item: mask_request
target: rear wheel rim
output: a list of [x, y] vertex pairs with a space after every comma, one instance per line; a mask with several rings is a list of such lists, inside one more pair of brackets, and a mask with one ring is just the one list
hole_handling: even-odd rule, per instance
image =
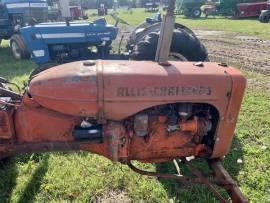
[[198, 9], [194, 10], [193, 14], [195, 15], [193, 16], [197, 16], [196, 17], [200, 15], [200, 10], [196, 10]]
[[17, 59], [20, 59], [21, 57], [20, 49], [18, 45], [15, 41], [12, 41], [11, 44], [12, 51], [14, 55]]
[[169, 60], [172, 61], [188, 61], [186, 57], [185, 58], [182, 54], [175, 52], [170, 52], [169, 55]]

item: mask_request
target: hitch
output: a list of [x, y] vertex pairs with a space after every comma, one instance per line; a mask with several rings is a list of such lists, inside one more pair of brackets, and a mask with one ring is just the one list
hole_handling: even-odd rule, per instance
[[[210, 175], [206, 175], [201, 171], [194, 166], [186, 157], [186, 159], [182, 158], [182, 159], [178, 161], [175, 158], [173, 161], [177, 174], [169, 174], [159, 173], [147, 171], [142, 170], [133, 165], [130, 161], [126, 164], [134, 171], [142, 175], [150, 176], [155, 177], [162, 178], [173, 179], [177, 180], [183, 184], [187, 185], [202, 184], [206, 185], [208, 188], [215, 196], [221, 203], [225, 203], [230, 202], [224, 198], [214, 186], [215, 185], [225, 189], [229, 195], [233, 203], [247, 203], [248, 201], [240, 190], [235, 182], [223, 166], [219, 160], [208, 160], [208, 164], [210, 169], [212, 173]], [[195, 177], [191, 177], [180, 174], [180, 168], [178, 163], [179, 161], [183, 164], [185, 164], [190, 171]]]
[[244, 196], [235, 182], [232, 178], [227, 171], [220, 162], [221, 161], [215, 160], [210, 160], [209, 162], [209, 166], [211, 167], [213, 171], [217, 182], [216, 181], [217, 185], [218, 185], [224, 188], [230, 196], [232, 200], [233, 203], [247, 203], [248, 201]]

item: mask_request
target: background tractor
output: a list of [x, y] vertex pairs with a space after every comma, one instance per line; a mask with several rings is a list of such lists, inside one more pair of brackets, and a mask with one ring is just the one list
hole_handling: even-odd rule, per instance
[[[109, 51], [112, 49], [112, 42], [117, 38], [118, 32], [117, 26], [107, 24], [104, 18], [98, 19], [91, 23], [87, 22], [80, 22], [44, 23], [22, 28], [19, 33], [11, 39], [10, 43], [16, 45], [16, 49], [12, 49], [13, 54], [16, 59], [28, 58], [31, 54], [31, 59], [39, 65], [43, 65], [47, 63], [64, 63], [76, 60], [101, 58], [106, 59], [124, 59], [147, 60], [155, 60], [155, 53], [156, 53], [161, 26], [161, 16], [158, 12], [153, 18], [148, 18], [129, 35], [126, 47], [126, 53], [113, 53]], [[170, 52], [170, 56], [176, 59], [198, 61], [204, 61], [208, 59], [207, 52], [204, 46], [191, 30], [181, 24], [175, 23], [173, 35], [173, 41]], [[117, 20], [116, 25], [120, 22], [128, 24], [115, 15], [111, 15]], [[122, 44], [122, 40], [118, 43], [119, 49]]]
[[210, 15], [219, 15], [232, 16], [238, 18], [255, 17], [260, 15], [261, 10], [265, 9], [267, 5], [267, 4], [266, 0], [216, 0], [218, 1], [212, 0], [210, 0], [206, 2], [206, 3], [202, 8], [203, 13], [207, 16]]
[[2, 38], [3, 39], [8, 39], [14, 34], [18, 32], [21, 27], [31, 24], [33, 21], [38, 22], [43, 22], [47, 21], [48, 9], [47, 4], [45, 0], [0, 0], [0, 42]]
[[201, 6], [205, 4], [206, 1], [204, 0], [177, 0], [176, 3], [176, 11], [177, 13], [185, 15], [187, 17], [197, 18], [201, 16], [202, 11], [201, 10]]
[[266, 9], [267, 5], [267, 0], [206, 0], [178, 0], [177, 3], [177, 12], [181, 14], [184, 14], [186, 17], [199, 18], [203, 12], [205, 16], [212, 15], [223, 15], [237, 17], [237, 18], [254, 17], [259, 16], [262, 10]]
[[259, 17], [259, 21], [263, 23], [266, 23], [270, 21], [270, 0], [268, 0], [267, 5], [267, 9], [266, 10], [262, 10], [260, 16]]

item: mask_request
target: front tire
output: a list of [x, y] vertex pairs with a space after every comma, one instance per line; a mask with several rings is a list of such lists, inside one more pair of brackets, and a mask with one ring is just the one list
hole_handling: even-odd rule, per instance
[[193, 8], [191, 12], [191, 16], [194, 18], [199, 18], [201, 16], [201, 12], [202, 13], [200, 8]]
[[22, 36], [18, 34], [16, 34], [12, 36], [10, 40], [10, 45], [12, 53], [15, 59], [20, 60], [25, 59], [29, 59], [30, 57], [30, 55], [27, 49], [24, 41]]

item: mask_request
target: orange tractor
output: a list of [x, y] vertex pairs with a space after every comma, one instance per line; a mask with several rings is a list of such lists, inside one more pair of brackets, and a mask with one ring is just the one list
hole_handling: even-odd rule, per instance
[[[81, 150], [88, 151], [128, 165], [132, 169], [140, 174], [165, 178], [175, 179], [188, 184], [205, 184], [222, 203], [227, 201], [216, 189], [213, 184], [219, 185], [227, 190], [233, 202], [247, 202], [233, 180], [222, 166], [219, 161], [229, 152], [245, 88], [246, 81], [242, 74], [236, 69], [223, 64], [208, 62], [197, 62], [167, 61], [173, 29], [167, 29], [174, 26], [173, 6], [172, 2], [162, 22], [156, 58], [157, 62], [151, 61], [119, 61], [115, 60], [79, 61], [53, 67], [31, 76], [29, 84], [21, 94], [15, 92], [6, 87], [8, 80], [1, 78], [0, 97], [0, 160], [17, 154], [50, 151]], [[174, 161], [178, 174], [163, 174], [141, 170], [132, 164], [133, 160], [152, 163], [170, 161]], [[192, 165], [191, 159], [203, 159], [207, 160], [212, 171], [211, 179]], [[179, 166], [179, 160], [190, 168], [194, 176], [190, 177], [180, 175]]]

